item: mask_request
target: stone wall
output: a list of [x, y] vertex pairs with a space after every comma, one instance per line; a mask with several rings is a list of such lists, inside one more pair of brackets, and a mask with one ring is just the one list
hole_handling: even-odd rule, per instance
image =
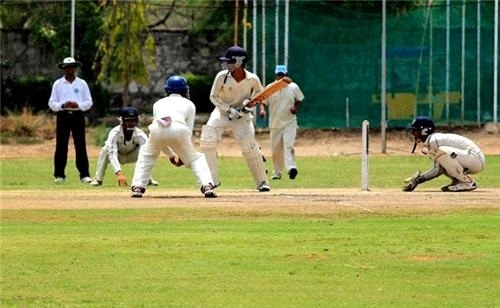
[[56, 60], [54, 55], [47, 46], [41, 46], [35, 42], [27, 31], [10, 31], [2, 30], [1, 35], [1, 67], [2, 79], [9, 77], [23, 77], [31, 75], [45, 75], [55, 78], [60, 75], [55, 65], [60, 61]]
[[[214, 75], [220, 70], [220, 65], [216, 58], [223, 53], [228, 46], [222, 46], [216, 40], [216, 33], [208, 31], [196, 36], [189, 35], [185, 30], [177, 31], [157, 31], [153, 33], [156, 43], [156, 68], [150, 71], [150, 83], [145, 85], [134, 83], [129, 86], [131, 102], [134, 106], [141, 106], [147, 104], [164, 95], [163, 87], [166, 76], [176, 73], [186, 73]], [[41, 46], [34, 41], [28, 32], [2, 31], [1, 46], [1, 69], [2, 79], [8, 77], [22, 77], [30, 75], [45, 75], [54, 80], [60, 76], [60, 72], [55, 66], [62, 59], [56, 59], [50, 48]], [[121, 93], [122, 85], [109, 85], [109, 89], [113, 97]]]

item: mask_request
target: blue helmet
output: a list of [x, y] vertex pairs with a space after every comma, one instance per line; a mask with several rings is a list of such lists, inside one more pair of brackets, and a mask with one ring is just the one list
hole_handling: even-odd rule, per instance
[[173, 75], [166, 80], [164, 87], [166, 93], [169, 94], [175, 93], [178, 94], [185, 95], [188, 93], [189, 87], [187, 82], [185, 78], [179, 75]]
[[138, 121], [139, 115], [139, 114], [136, 108], [132, 107], [125, 107], [120, 110], [120, 119], [121, 117], [122, 121], [129, 120], [133, 120]]
[[423, 142], [427, 139], [427, 137], [435, 132], [435, 125], [432, 119], [428, 117], [424, 116], [417, 116], [407, 127], [406, 125], [406, 129], [412, 131], [412, 133], [415, 139], [415, 141], [419, 140]]

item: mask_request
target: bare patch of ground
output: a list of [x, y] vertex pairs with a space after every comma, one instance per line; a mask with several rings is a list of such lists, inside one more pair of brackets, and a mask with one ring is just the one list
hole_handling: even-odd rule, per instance
[[498, 199], [500, 189], [479, 189], [473, 192], [461, 193], [446, 193], [436, 190], [418, 191], [407, 193], [394, 189], [375, 190], [366, 192], [358, 189], [275, 189], [270, 192], [262, 193], [247, 190], [237, 191], [219, 189], [219, 197], [215, 199], [206, 199], [196, 190], [177, 190], [151, 189], [140, 199], [130, 197], [129, 191], [101, 190], [97, 193], [93, 190], [74, 193], [70, 199], [66, 191], [54, 191], [49, 194], [38, 191], [2, 191], [0, 209], [96, 209], [119, 208], [216, 208], [222, 210], [242, 212], [314, 214], [342, 212], [381, 213], [441, 212], [457, 209], [478, 208], [492, 208], [500, 210], [500, 203]]

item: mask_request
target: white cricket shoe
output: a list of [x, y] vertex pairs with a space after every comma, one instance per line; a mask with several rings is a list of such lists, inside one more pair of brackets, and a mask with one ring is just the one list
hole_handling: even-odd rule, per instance
[[132, 186], [131, 189], [132, 192], [131, 197], [134, 198], [142, 198], [142, 196], [145, 192], [146, 189], [142, 187], [136, 186]]
[[451, 183], [448, 184], [441, 187], [441, 190], [445, 192], [449, 191], [449, 187], [453, 186], [459, 183], [459, 181], [458, 180], [453, 178]]
[[80, 179], [81, 183], [84, 184], [90, 184], [92, 181], [93, 180], [89, 177], [84, 177]]
[[270, 186], [266, 182], [262, 182], [259, 186], [258, 188], [259, 192], [267, 192], [271, 190]]
[[54, 179], [54, 183], [59, 184], [61, 184], [65, 182], [65, 179], [61, 177], [57, 177]]
[[96, 179], [94, 179], [90, 184], [95, 187], [100, 186], [102, 185], [102, 181], [100, 181]]
[[151, 178], [148, 183], [148, 186], [159, 186], [159, 182]]
[[208, 184], [201, 187], [201, 192], [204, 194], [205, 198], [217, 198], [217, 196], [214, 190], [214, 186], [212, 184]]
[[475, 181], [473, 180], [470, 182], [460, 182], [454, 185], [447, 187], [447, 191], [454, 192], [471, 191], [476, 189], [477, 187], [477, 185]]

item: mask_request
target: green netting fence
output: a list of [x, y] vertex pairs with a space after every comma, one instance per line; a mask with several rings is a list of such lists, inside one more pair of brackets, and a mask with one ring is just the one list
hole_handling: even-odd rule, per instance
[[[388, 127], [400, 127], [407, 124], [416, 114], [431, 116], [437, 123], [456, 124], [473, 124], [491, 121], [493, 117], [493, 69], [494, 1], [452, 1], [448, 8], [445, 1], [433, 1], [431, 6], [423, 6], [398, 15], [388, 13], [386, 26], [387, 32], [386, 99]], [[326, 1], [289, 1], [288, 64], [290, 75], [301, 87], [306, 97], [299, 115], [299, 126], [303, 128], [333, 128], [360, 127], [363, 120], [370, 120], [371, 126], [379, 127], [381, 119], [381, 49], [382, 13], [375, 10], [347, 9]], [[266, 1], [264, 10], [258, 6], [257, 26], [265, 20], [265, 73], [260, 69], [261, 65], [259, 58], [255, 71], [268, 83], [273, 80], [273, 71], [277, 62], [284, 63], [284, 1]], [[260, 53], [263, 40], [262, 29], [258, 29], [257, 41]], [[279, 29], [277, 41], [275, 37], [276, 19]], [[265, 126], [264, 122], [258, 119], [257, 126]], [[248, 50], [252, 50], [252, 38], [250, 37]], [[279, 42], [277, 51], [275, 41]]]

